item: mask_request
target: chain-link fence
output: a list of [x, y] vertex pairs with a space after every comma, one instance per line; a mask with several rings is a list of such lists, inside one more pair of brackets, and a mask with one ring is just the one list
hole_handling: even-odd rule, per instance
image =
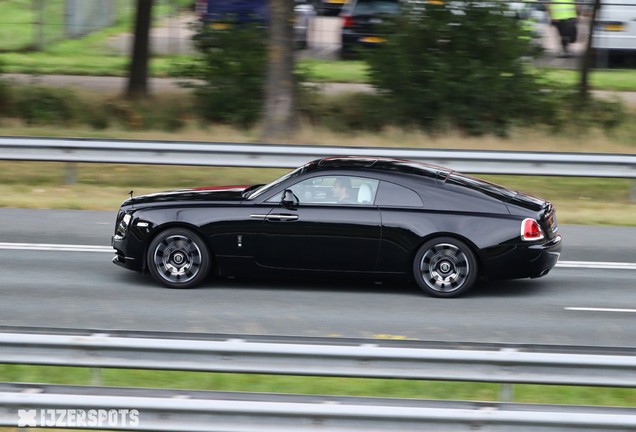
[[[7, 69], [20, 72], [38, 73], [123, 74], [133, 41], [136, 0], [0, 0], [0, 62], [4, 62]], [[342, 12], [332, 8], [325, 12], [325, 4], [342, 5], [324, 0], [297, 0], [295, 8], [295, 41], [301, 48], [298, 56], [326, 60], [338, 60], [343, 52], [342, 43], [348, 24], [347, 18], [336, 14]], [[154, 0], [152, 28], [150, 34], [150, 49], [154, 58], [193, 54], [192, 35], [200, 17], [195, 12], [195, 0]], [[616, 40], [620, 42], [618, 54], [636, 53], [636, 0], [602, 0], [603, 5], [595, 26], [596, 32], [593, 46], [599, 48], [596, 57], [598, 66], [605, 67]], [[578, 39], [571, 45], [572, 59], [556, 59], [561, 50], [558, 29], [550, 23], [549, 14], [535, 6], [534, 24], [539, 44], [547, 53], [539, 59], [539, 66], [577, 68], [581, 57], [585, 51], [591, 19], [588, 5], [578, 19]], [[88, 65], [110, 62], [108, 67], [104, 66], [103, 72], [84, 71], [79, 67], [66, 69], [60, 66], [65, 55], [70, 60]], [[7, 57], [5, 53], [18, 53], [30, 51], [41, 51], [54, 54], [59, 58], [44, 65], [28, 55]], [[360, 34], [357, 40], [364, 40], [367, 45], [377, 44], [382, 38], [376, 35]], [[390, 0], [355, 0], [361, 3], [390, 3]], [[354, 15], [349, 21], [357, 25], [354, 9], [349, 12]], [[529, 4], [528, 2], [511, 2], [511, 6]], [[535, 1], [533, 5], [540, 5], [542, 1]], [[66, 41], [75, 41], [73, 46]]]
[[[80, 38], [104, 29], [112, 29], [112, 34], [104, 35], [104, 39], [113, 38], [113, 43], [92, 44], [96, 55], [123, 55], [128, 53], [130, 35], [133, 32], [136, 0], [1, 0], [0, 5], [0, 52], [14, 52], [43, 51], [57, 42]], [[151, 43], [159, 54], [176, 54], [190, 52], [189, 43], [189, 25], [196, 16], [188, 8], [192, 2], [188, 0], [155, 0]]]

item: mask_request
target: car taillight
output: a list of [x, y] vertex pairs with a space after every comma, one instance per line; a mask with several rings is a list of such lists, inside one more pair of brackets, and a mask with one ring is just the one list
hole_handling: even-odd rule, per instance
[[354, 21], [352, 16], [348, 16], [344, 15], [340, 17], [343, 18], [344, 21], [343, 26], [346, 27], [352, 26], [354, 25]]
[[540, 240], [544, 238], [544, 234], [542, 229], [538, 224], [536, 220], [529, 218], [524, 219], [521, 225], [521, 236], [523, 240], [528, 241]]

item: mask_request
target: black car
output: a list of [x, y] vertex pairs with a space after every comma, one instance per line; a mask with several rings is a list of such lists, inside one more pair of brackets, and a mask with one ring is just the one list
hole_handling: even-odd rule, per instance
[[386, 20], [400, 13], [400, 5], [398, 0], [349, 0], [343, 7], [340, 15], [343, 20], [341, 35], [341, 54], [343, 58], [352, 58], [354, 51], [354, 47], [358, 46], [363, 47], [374, 47], [386, 41], [384, 35], [379, 32], [378, 28]]
[[346, 0], [313, 0], [313, 4], [315, 8], [318, 15], [326, 15], [324, 16], [330, 15], [335, 16], [339, 14]]
[[313, 161], [266, 185], [220, 187], [180, 190], [135, 197], [125, 201], [118, 214], [112, 244], [116, 250], [115, 264], [137, 271], [149, 271], [157, 281], [170, 288], [190, 288], [202, 282], [210, 271], [221, 276], [345, 277], [396, 278], [413, 280], [428, 294], [439, 297], [455, 297], [467, 291], [479, 277], [486, 279], [536, 278], [546, 275], [557, 263], [561, 248], [554, 208], [549, 202], [447, 169], [414, 162], [379, 158], [346, 158], [338, 157]]

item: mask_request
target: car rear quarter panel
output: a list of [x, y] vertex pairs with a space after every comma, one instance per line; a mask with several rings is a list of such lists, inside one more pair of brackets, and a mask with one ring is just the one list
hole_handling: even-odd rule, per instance
[[383, 231], [378, 267], [378, 271], [385, 272], [393, 272], [410, 273], [415, 254], [421, 245], [431, 238], [446, 236], [454, 237], [467, 243], [473, 250], [480, 265], [484, 270], [488, 270], [488, 261], [495, 256], [505, 253], [513, 248], [512, 243], [518, 241], [520, 226], [519, 217], [502, 214], [429, 210], [412, 210], [381, 208]]

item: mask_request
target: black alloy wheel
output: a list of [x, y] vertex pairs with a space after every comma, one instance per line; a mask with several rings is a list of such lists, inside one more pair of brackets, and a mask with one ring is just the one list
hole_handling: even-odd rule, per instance
[[172, 228], [160, 233], [150, 244], [147, 255], [148, 267], [154, 279], [167, 287], [183, 289], [194, 287], [206, 278], [210, 269], [210, 255], [204, 241], [196, 234], [187, 229], [179, 228]]
[[449, 298], [460, 296], [472, 287], [478, 276], [477, 262], [471, 249], [463, 242], [451, 237], [438, 237], [428, 241], [420, 248], [415, 257], [413, 265], [414, 278], [421, 289], [428, 294], [435, 297]]

